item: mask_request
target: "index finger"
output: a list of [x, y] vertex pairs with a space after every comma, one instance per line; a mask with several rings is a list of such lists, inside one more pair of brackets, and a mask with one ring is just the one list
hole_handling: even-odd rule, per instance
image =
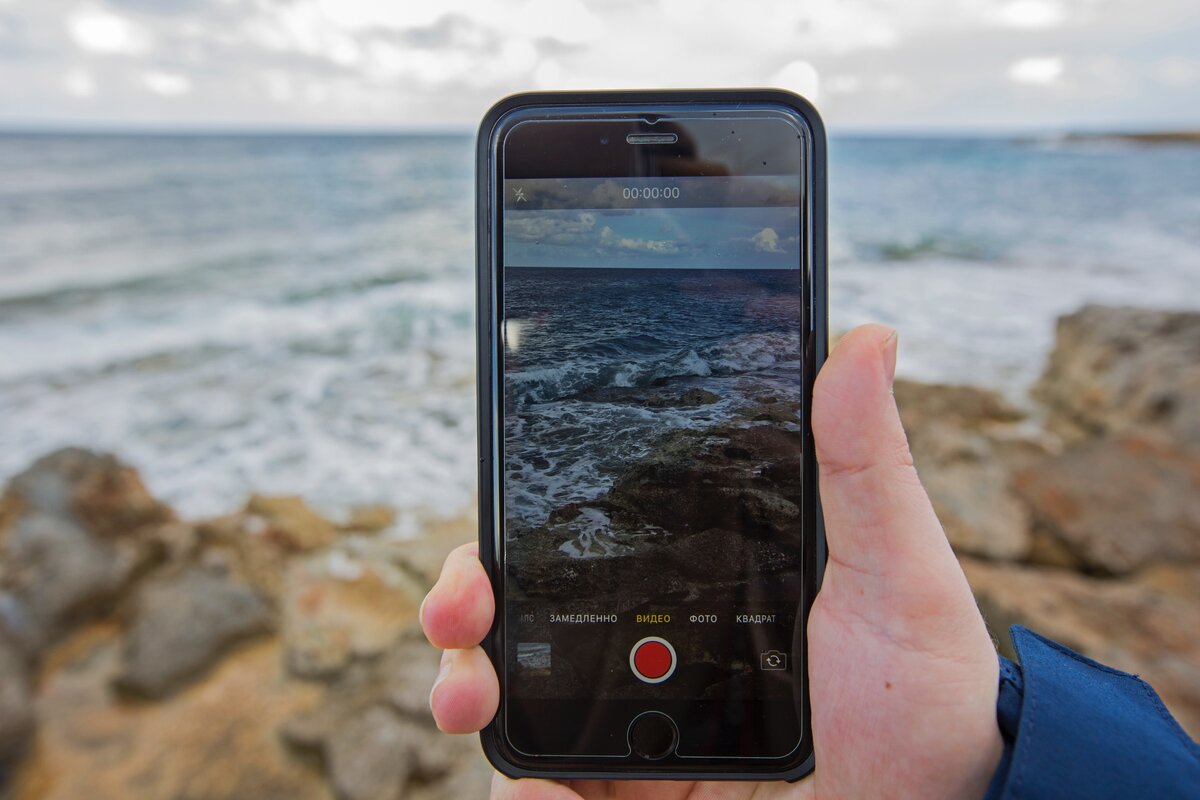
[[444, 649], [464, 649], [479, 645], [491, 628], [495, 607], [492, 587], [488, 576], [479, 560], [477, 543], [470, 543], [458, 547], [449, 554], [438, 580], [426, 596], [420, 611], [421, 624], [428, 639], [435, 646]]

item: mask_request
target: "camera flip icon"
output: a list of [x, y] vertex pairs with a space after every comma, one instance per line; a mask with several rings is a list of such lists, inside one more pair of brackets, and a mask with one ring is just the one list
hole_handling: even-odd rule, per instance
[[760, 653], [760, 670], [787, 670], [788, 666], [788, 659], [787, 654], [776, 650], [767, 650]]

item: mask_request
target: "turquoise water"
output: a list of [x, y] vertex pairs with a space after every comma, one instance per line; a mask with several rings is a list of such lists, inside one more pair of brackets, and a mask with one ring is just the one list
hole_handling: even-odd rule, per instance
[[[8, 136], [0, 136], [0, 479], [56, 445], [78, 444], [115, 450], [141, 468], [151, 487], [189, 514], [227, 511], [252, 490], [301, 493], [331, 511], [361, 501], [451, 513], [470, 506], [474, 498], [473, 167], [470, 137], [344, 136]], [[1196, 308], [1200, 301], [1200, 149], [1031, 141], [855, 138], [835, 140], [831, 148], [831, 316], [837, 329], [874, 319], [901, 329], [900, 372], [923, 379], [982, 383], [1020, 397], [1041, 368], [1057, 315], [1089, 301]]]

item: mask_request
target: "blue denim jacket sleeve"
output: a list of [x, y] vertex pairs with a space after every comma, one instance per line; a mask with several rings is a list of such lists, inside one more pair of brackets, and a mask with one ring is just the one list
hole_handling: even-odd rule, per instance
[[1002, 657], [997, 717], [1006, 748], [985, 800], [1037, 800], [1049, 798], [1200, 798], [1200, 748], [1170, 715], [1153, 689], [1139, 678], [1092, 661], [1019, 625], [1010, 630], [1020, 666]]

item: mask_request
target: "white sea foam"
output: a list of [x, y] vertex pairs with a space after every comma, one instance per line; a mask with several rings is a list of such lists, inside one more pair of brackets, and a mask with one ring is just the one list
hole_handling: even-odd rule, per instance
[[[138, 466], [153, 490], [189, 514], [226, 512], [252, 491], [299, 493], [333, 512], [360, 501], [454, 513], [470, 506], [475, 492], [472, 171], [469, 139], [53, 137], [0, 137], [0, 478], [7, 478], [53, 447], [77, 444], [115, 451]], [[1066, 145], [1049, 150], [1000, 141], [849, 140], [833, 149], [830, 305], [833, 329], [878, 320], [901, 330], [900, 372], [914, 378], [987, 384], [1021, 398], [1044, 364], [1057, 316], [1087, 302], [1198, 308], [1200, 160], [1186, 147], [1109, 150]], [[763, 333], [674, 350], [669, 337], [649, 337], [599, 342], [594, 363], [581, 360], [517, 378], [541, 416], [513, 430], [531, 442], [553, 424], [574, 438], [528, 453], [514, 503], [535, 516], [566, 502], [593, 500], [611, 481], [585, 437], [601, 434], [623, 460], [645, 454], [653, 429], [704, 426], [728, 412], [741, 380], [771, 381], [787, 348]], [[568, 397], [594, 387], [644, 387], [659, 377], [701, 381], [723, 398], [711, 407], [650, 409], [596, 402], [587, 416]]]

